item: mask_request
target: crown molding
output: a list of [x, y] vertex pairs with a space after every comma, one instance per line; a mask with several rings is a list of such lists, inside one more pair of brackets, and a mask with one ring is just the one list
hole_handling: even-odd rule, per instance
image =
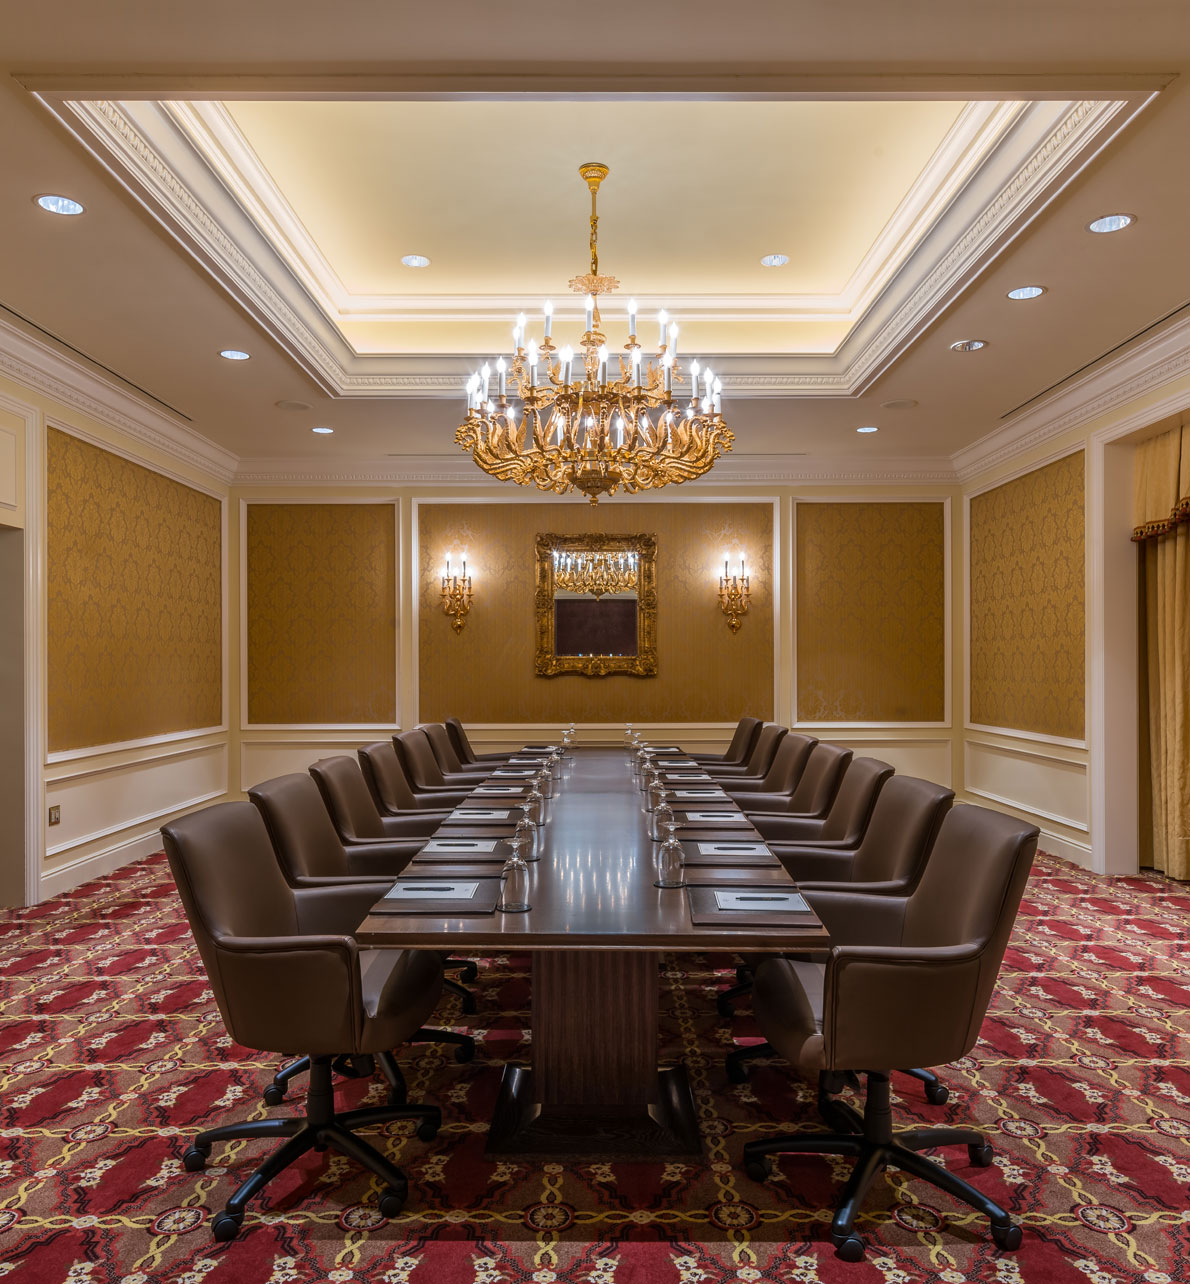
[[1020, 413], [999, 428], [952, 456], [957, 479], [965, 484], [1068, 431], [1084, 425], [1190, 373], [1190, 315], [1172, 323], [1155, 335], [1139, 341], [1126, 352], [1073, 380], [1034, 407]]
[[29, 388], [36, 390], [106, 426], [121, 431], [133, 439], [226, 484], [236, 475], [236, 455], [212, 442], [187, 425], [127, 391], [124, 387], [42, 339], [0, 317], [0, 373]]
[[[1158, 91], [1133, 87], [1110, 98], [973, 104], [930, 163], [936, 189], [930, 196], [917, 184], [866, 260], [870, 280], [885, 282], [870, 299], [853, 287], [862, 316], [836, 353], [763, 354], [751, 359], [709, 356], [729, 377], [735, 360], [752, 367], [726, 384], [734, 396], [849, 396], [864, 391], [1032, 219]], [[274, 196], [255, 192], [235, 171], [244, 147], [197, 138], [217, 113], [155, 101], [74, 100], [41, 93], [41, 100], [192, 256], [223, 285], [330, 396], [430, 397], [456, 394], [475, 361], [468, 353], [435, 357], [357, 352], [336, 325], [338, 299], [305, 241], [286, 245], [285, 227], [268, 215]], [[733, 295], [724, 301], [735, 311], [747, 301]]]
[[[466, 454], [351, 461], [332, 465], [313, 457], [242, 460], [234, 478], [234, 485], [436, 485], [506, 488], [478, 469]], [[855, 459], [774, 454], [730, 455], [721, 458], [709, 476], [687, 484], [695, 495], [700, 484], [732, 485], [818, 483], [914, 483], [954, 485], [957, 477], [948, 459], [932, 457], [890, 457], [861, 461]]]

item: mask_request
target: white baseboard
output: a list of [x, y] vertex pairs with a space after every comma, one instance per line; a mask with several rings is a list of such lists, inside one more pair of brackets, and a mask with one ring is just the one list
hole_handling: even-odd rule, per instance
[[49, 871], [43, 871], [40, 878], [40, 897], [43, 901], [70, 891], [84, 883], [111, 873], [124, 866], [161, 850], [162, 842], [159, 831], [155, 829], [148, 833], [126, 839], [108, 848], [76, 859]]
[[1093, 854], [1090, 844], [1076, 841], [1059, 836], [1043, 828], [1038, 839], [1038, 849], [1052, 855], [1060, 857], [1089, 870], [1093, 870]]

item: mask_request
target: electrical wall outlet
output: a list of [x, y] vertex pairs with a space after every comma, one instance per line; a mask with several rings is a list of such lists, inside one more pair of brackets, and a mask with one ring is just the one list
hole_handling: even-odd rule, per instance
[[49, 808], [48, 815], [48, 822], [50, 826], [60, 824], [61, 820], [61, 809], [60, 805], [54, 805]]

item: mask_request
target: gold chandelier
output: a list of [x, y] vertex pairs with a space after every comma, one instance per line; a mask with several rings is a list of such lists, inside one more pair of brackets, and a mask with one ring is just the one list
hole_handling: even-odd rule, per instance
[[[590, 273], [571, 279], [569, 288], [585, 295], [586, 321], [576, 378], [574, 350], [568, 345], [557, 350], [552, 341], [552, 304], [545, 303], [543, 341], [528, 338], [525, 314], [520, 314], [513, 332], [512, 363], [497, 359], [495, 396], [489, 364], [467, 382], [467, 413], [454, 438], [483, 471], [496, 478], [560, 494], [580, 490], [593, 502], [622, 488], [629, 493], [690, 481], [706, 473], [735, 438], [721, 416], [721, 382], [694, 360], [689, 363], [689, 394], [675, 399], [674, 384], [684, 382], [675, 363], [678, 328], [663, 309], [658, 315], [658, 349], [655, 360], [646, 358], [637, 338], [636, 300], [628, 302], [628, 341], [618, 356], [618, 377], [608, 372], [611, 361], [598, 304], [599, 297], [619, 288], [616, 278], [598, 273], [596, 192], [609, 171], [605, 164], [587, 163], [578, 169], [591, 191]], [[511, 382], [522, 403], [519, 407], [507, 394]]]
[[555, 550], [553, 556], [555, 587], [561, 590], [592, 595], [598, 599], [609, 593], [635, 592], [638, 587], [638, 556], [635, 552], [619, 553], [595, 552], [566, 552]]

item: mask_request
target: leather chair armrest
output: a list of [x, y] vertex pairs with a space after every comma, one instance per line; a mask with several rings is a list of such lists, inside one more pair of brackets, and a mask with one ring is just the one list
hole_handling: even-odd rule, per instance
[[908, 896], [911, 885], [909, 882], [892, 880], [880, 882], [854, 883], [824, 880], [814, 881], [797, 879], [800, 891], [835, 891], [840, 890], [867, 895], [899, 897]]
[[833, 945], [842, 946], [859, 945], [874, 947], [899, 947], [907, 908], [907, 897], [867, 896], [849, 889], [837, 888], [825, 891], [803, 891], [806, 900], [818, 915], [831, 936]]
[[397, 878], [412, 858], [425, 845], [426, 839], [414, 839], [406, 841], [381, 841], [362, 843], [345, 844], [344, 848], [350, 871], [354, 875], [370, 875], [373, 879]]
[[315, 888], [300, 888], [295, 890], [294, 897], [299, 929], [303, 934], [354, 933], [373, 906], [393, 886], [391, 881], [374, 880], [362, 880]]
[[962, 944], [957, 946], [893, 948], [847, 946], [834, 949], [827, 964], [823, 1011], [823, 1031], [828, 1069], [881, 1070], [912, 1065], [944, 1065], [966, 1055], [977, 1040], [980, 1023], [977, 999], [984, 946]]
[[448, 812], [426, 812], [421, 814], [396, 816], [382, 815], [380, 819], [387, 839], [406, 840], [417, 838], [428, 838], [442, 822]]
[[320, 876], [300, 875], [291, 879], [291, 886], [296, 890], [366, 885], [371, 886], [381, 885], [385, 887], [390, 886], [397, 875], [389, 876], [386, 882], [385, 875], [371, 874], [356, 874]]
[[781, 817], [765, 817], [763, 833], [772, 840], [801, 844], [814, 844], [816, 838], [820, 835], [825, 824], [825, 818], [815, 818], [792, 814]]
[[799, 885], [799, 890], [803, 890], [807, 882], [817, 880], [834, 888], [844, 884], [851, 891], [849, 876], [854, 860], [854, 849], [836, 850], [806, 846], [790, 846], [770, 840], [770, 847], [790, 875]]
[[239, 1043], [266, 1051], [284, 1052], [296, 1050], [315, 1055], [353, 1052], [359, 1044], [364, 1019], [358, 945], [348, 936], [333, 934], [307, 936], [254, 938], [218, 937], [213, 962], [217, 975], [211, 978], [227, 1009], [228, 1029]]
[[415, 805], [419, 812], [423, 811], [436, 814], [458, 805], [471, 796], [471, 790], [467, 789], [426, 794], [415, 794]]

